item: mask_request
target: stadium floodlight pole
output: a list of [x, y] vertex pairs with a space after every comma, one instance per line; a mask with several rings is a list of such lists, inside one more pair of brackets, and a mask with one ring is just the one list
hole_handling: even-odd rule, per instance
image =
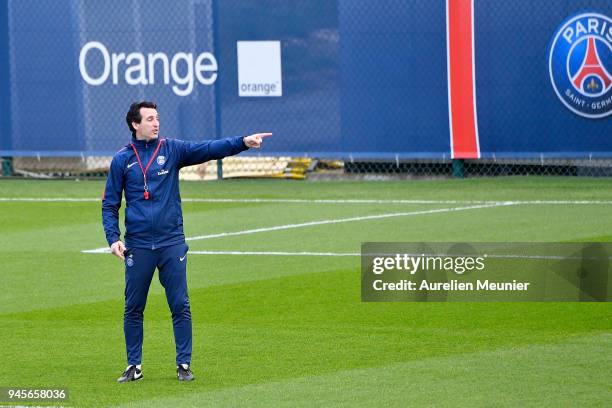
[[[215, 139], [222, 139], [221, 122], [222, 121], [221, 114], [221, 95], [222, 91], [221, 86], [222, 75], [218, 75], [217, 79], [214, 84], [214, 101], [215, 123]], [[217, 20], [219, 16], [219, 0], [213, 0], [211, 3], [211, 9], [212, 17], [211, 15], [213, 51], [216, 55], [219, 61], [221, 58], [221, 51], [219, 45], [220, 44], [219, 37], [219, 30]], [[217, 159], [217, 180], [223, 180], [223, 159]]]

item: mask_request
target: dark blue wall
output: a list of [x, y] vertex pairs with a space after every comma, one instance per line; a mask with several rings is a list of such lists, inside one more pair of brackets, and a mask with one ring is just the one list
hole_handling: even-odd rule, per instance
[[[446, 1], [440, 0], [203, 0], [198, 2], [154, 0], [133, 1], [24, 0], [0, 3], [0, 144], [2, 154], [109, 155], [121, 147], [130, 137], [123, 117], [131, 101], [147, 99], [159, 102], [163, 136], [195, 140], [268, 131], [276, 133], [263, 150], [246, 154], [384, 158], [395, 157], [449, 157], [446, 27]], [[608, 0], [475, 0], [476, 89], [481, 153], [485, 156], [522, 157], [544, 155], [568, 157], [612, 156], [612, 116], [598, 120], [584, 118], [569, 111], [554, 93], [548, 73], [547, 48], [557, 28], [569, 16], [581, 10], [594, 10], [612, 17], [612, 3]], [[219, 67], [217, 83], [212, 87], [196, 83], [192, 94], [177, 97], [169, 85], [128, 86], [124, 83], [92, 86], [82, 81], [78, 64], [81, 47], [89, 41], [102, 41], [111, 52], [164, 52], [170, 56], [179, 52], [215, 54]], [[273, 40], [281, 42], [283, 97], [238, 97], [236, 41]], [[95, 56], [88, 61], [93, 74], [102, 70], [102, 59]]]
[[343, 150], [368, 155], [374, 150], [381, 155], [417, 156], [422, 157], [448, 155], [450, 144], [448, 118], [448, 108], [445, 0], [384, 1], [352, 0], [339, 2], [340, 16], [342, 95], [342, 118]]
[[9, 56], [8, 5], [7, 1], [0, 1], [0, 150], [11, 150], [10, 103], [10, 87]]
[[484, 156], [536, 156], [542, 153], [554, 156], [587, 156], [603, 152], [608, 156], [612, 156], [612, 116], [602, 119], [588, 119], [575, 114], [562, 105], [551, 85], [548, 68], [548, 46], [557, 28], [569, 16], [583, 10], [595, 10], [612, 17], [612, 3], [608, 0], [584, 0], [576, 1], [558, 0], [536, 1], [495, 1], [477, 0], [475, 4], [475, 22], [477, 101], [481, 151]]
[[78, 26], [73, 14], [71, 2], [41, 2], [34, 0], [10, 2], [9, 16], [10, 56], [9, 56], [11, 76], [10, 90], [11, 108], [7, 112], [11, 114], [12, 148], [16, 150], [86, 150], [87, 146], [83, 137], [83, 123], [82, 106], [84, 102], [80, 94], [81, 83], [78, 73], [78, 64], [73, 63], [78, 45]]

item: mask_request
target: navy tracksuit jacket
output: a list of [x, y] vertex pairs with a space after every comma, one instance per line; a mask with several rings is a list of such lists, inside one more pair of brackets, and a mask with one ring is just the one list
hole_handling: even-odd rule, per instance
[[[186, 279], [186, 256], [188, 247], [185, 243], [178, 175], [180, 168], [236, 154], [248, 149], [244, 144], [242, 137], [231, 138], [195, 143], [172, 139], [156, 139], [148, 142], [137, 140], [132, 136], [132, 142], [116, 153], [112, 160], [102, 202], [103, 225], [109, 246], [120, 239], [119, 214], [123, 192], [126, 200], [125, 219], [125, 242], [127, 250], [125, 264], [125, 298], [124, 327], [128, 364], [141, 364], [143, 335], [143, 317], [148, 291], [155, 269], [159, 269], [159, 279], [164, 288], [172, 315], [178, 365], [191, 362], [192, 337], [191, 318]], [[146, 189], [143, 171], [146, 170]]]

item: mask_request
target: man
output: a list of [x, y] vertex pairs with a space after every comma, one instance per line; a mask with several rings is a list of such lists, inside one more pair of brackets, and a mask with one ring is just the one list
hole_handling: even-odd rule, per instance
[[[249, 148], [260, 148], [263, 139], [272, 133], [260, 133], [247, 136], [195, 143], [158, 137], [160, 123], [156, 103], [143, 101], [131, 105], [126, 117], [127, 124], [132, 133], [132, 141], [114, 155], [112, 160], [102, 202], [102, 215], [105, 234], [112, 253], [125, 262], [125, 295], [124, 328], [128, 366], [117, 382], [129, 382], [143, 378], [141, 364], [143, 336], [143, 314], [150, 285], [155, 269], [159, 270], [159, 279], [165, 291], [172, 318], [176, 349], [177, 378], [181, 381], [190, 381], [195, 379], [190, 367], [192, 347], [192, 324], [186, 278], [187, 250], [183, 230], [183, 223], [178, 178], [180, 168], [237, 154]], [[126, 202], [125, 216], [125, 244], [120, 240], [119, 215], [123, 192]]]

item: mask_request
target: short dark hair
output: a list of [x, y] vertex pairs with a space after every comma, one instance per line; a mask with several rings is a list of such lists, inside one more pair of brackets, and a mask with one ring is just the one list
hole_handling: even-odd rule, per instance
[[136, 102], [131, 104], [126, 116], [126, 120], [128, 127], [133, 135], [137, 131], [132, 127], [132, 122], [139, 123], [141, 122], [142, 118], [140, 111], [141, 108], [148, 108], [157, 109], [157, 105], [153, 102], [147, 101]]

